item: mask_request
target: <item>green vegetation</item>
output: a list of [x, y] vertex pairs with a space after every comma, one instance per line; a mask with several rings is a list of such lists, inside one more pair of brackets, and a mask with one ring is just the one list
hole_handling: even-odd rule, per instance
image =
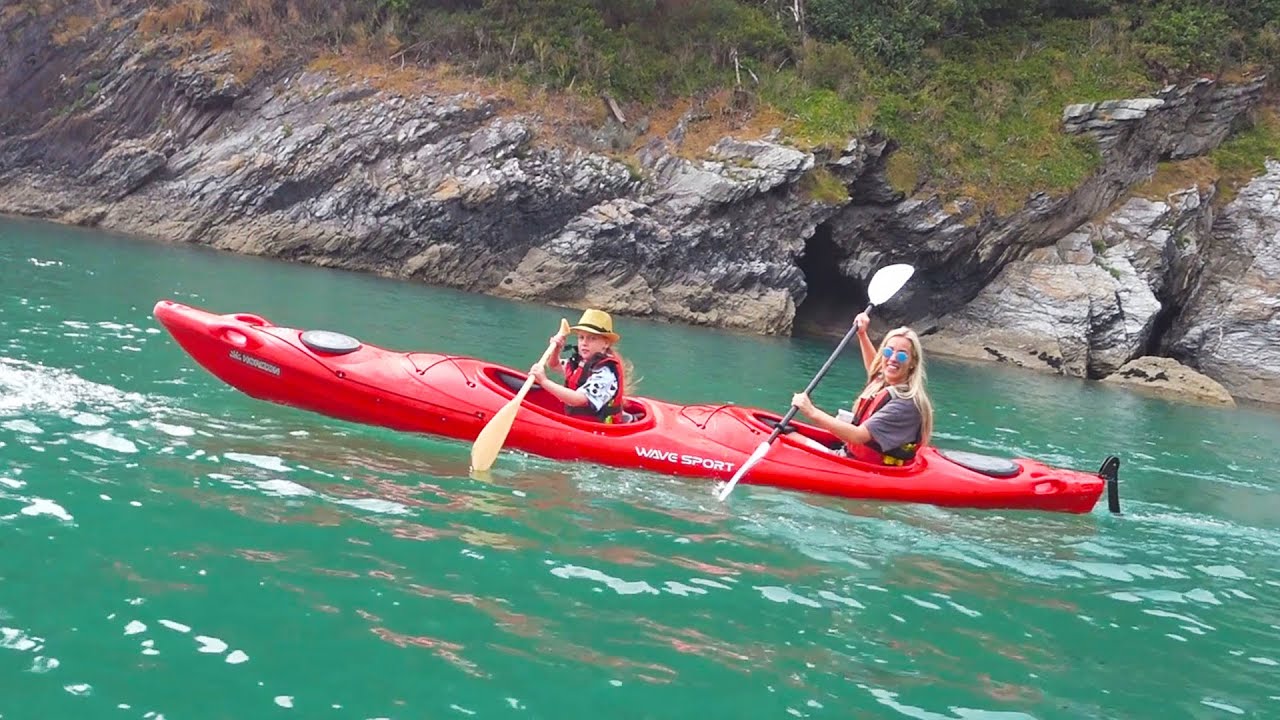
[[1195, 185], [1216, 182], [1220, 188], [1214, 202], [1225, 203], [1234, 198], [1239, 188], [1265, 171], [1265, 160], [1270, 159], [1280, 160], [1280, 112], [1271, 107], [1258, 112], [1250, 125], [1227, 140], [1205, 157], [1161, 163], [1153, 177], [1136, 191], [1143, 196], [1153, 199], [1163, 200], [1171, 193]]
[[[784, 129], [793, 140], [815, 146], [840, 143], [873, 127], [902, 143], [889, 174], [895, 185], [907, 191], [922, 185], [972, 196], [1004, 210], [1019, 204], [1031, 190], [1061, 190], [1077, 184], [1099, 161], [1092, 141], [1059, 132], [1063, 106], [1148, 92], [1160, 84], [1203, 74], [1279, 69], [1280, 31], [1280, 0], [886, 0], [874, 4], [845, 0], [537, 0], [367, 0], [377, 2], [384, 18], [395, 19], [399, 41], [425, 60], [453, 62], [480, 74], [586, 93], [608, 92], [622, 103], [653, 104], [739, 85], [750, 94], [754, 105], [779, 109], [791, 122]], [[796, 22], [795, 7], [801, 7], [803, 22]]]
[[806, 193], [811, 200], [830, 205], [839, 205], [848, 201], [850, 196], [847, 188], [834, 174], [824, 167], [818, 167], [809, 171], [801, 178], [800, 185], [801, 191]]
[[458, 70], [527, 88], [553, 105], [610, 95], [633, 118], [652, 118], [693, 98], [723, 98], [733, 89], [733, 107], [711, 114], [700, 132], [742, 130], [744, 114], [777, 120], [790, 141], [811, 147], [840, 145], [873, 128], [901, 143], [886, 173], [894, 186], [907, 191], [921, 187], [974, 197], [1003, 211], [1021, 204], [1029, 192], [1070, 188], [1096, 167], [1099, 158], [1091, 140], [1061, 134], [1061, 111], [1068, 104], [1150, 93], [1162, 85], [1203, 75], [1238, 78], [1258, 70], [1280, 76], [1280, 0], [782, 0], [345, 0], [173, 0], [147, 14], [153, 25], [169, 32], [221, 13], [241, 26], [287, 35], [289, 48], [321, 45], [338, 54]]

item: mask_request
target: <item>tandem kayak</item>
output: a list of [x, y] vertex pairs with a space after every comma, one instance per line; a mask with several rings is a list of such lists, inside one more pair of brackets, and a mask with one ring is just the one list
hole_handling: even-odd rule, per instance
[[[156, 304], [152, 313], [178, 343], [202, 368], [251, 397], [352, 422], [472, 442], [492, 415], [516, 395], [528, 372], [470, 357], [428, 351], [402, 352], [374, 346], [342, 333], [277, 326], [253, 313], [218, 314], [164, 299]], [[1055, 468], [1029, 458], [1008, 459], [925, 446], [910, 464], [898, 467], [877, 465], [823, 451], [793, 437], [798, 432], [825, 444], [837, 444], [834, 436], [804, 423], [792, 422], [793, 432], [780, 435], [764, 458], [741, 482], [857, 499], [934, 504], [938, 506], [1084, 513], [1092, 510], [1105, 488], [1110, 510], [1119, 512], [1117, 489], [1118, 459], [1107, 457], [1097, 472]], [[503, 446], [551, 459], [581, 461], [714, 481], [727, 481], [781, 420], [780, 414], [731, 404], [678, 404], [645, 397], [627, 397], [624, 410], [632, 419], [622, 424], [605, 424], [566, 415], [560, 402], [536, 385], [528, 393]]]

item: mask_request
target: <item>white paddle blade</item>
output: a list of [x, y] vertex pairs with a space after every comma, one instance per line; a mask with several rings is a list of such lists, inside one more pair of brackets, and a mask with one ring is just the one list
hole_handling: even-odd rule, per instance
[[914, 266], [907, 264], [894, 264], [882, 268], [875, 273], [868, 286], [868, 297], [871, 305], [880, 305], [886, 302], [891, 298], [901, 289], [914, 273]]
[[761, 443], [746, 461], [742, 464], [726, 486], [720, 492], [718, 498], [721, 502], [731, 493], [734, 487], [752, 466], [760, 461], [768, 451], [770, 446], [768, 442], [766, 441]]

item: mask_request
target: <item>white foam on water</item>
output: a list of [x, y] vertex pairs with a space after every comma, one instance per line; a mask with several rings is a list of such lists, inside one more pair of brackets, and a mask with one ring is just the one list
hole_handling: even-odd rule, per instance
[[45, 639], [28, 635], [22, 630], [16, 628], [0, 627], [0, 648], [4, 648], [22, 651], [36, 650], [42, 648]]
[[190, 437], [195, 435], [195, 429], [184, 425], [176, 425], [157, 421], [153, 421], [151, 425], [161, 432], [174, 437]]
[[794, 603], [810, 607], [820, 608], [822, 605], [816, 601], [799, 595], [788, 589], [777, 586], [754, 586], [765, 598], [771, 601], [784, 604]]
[[239, 650], [234, 650], [226, 657], [225, 662], [229, 664], [240, 664], [248, 661], [250, 656]]
[[955, 601], [948, 601], [948, 605], [959, 612], [969, 617], [974, 618], [981, 617], [982, 615], [981, 611], [974, 610], [954, 602]]
[[139, 448], [131, 441], [115, 434], [109, 430], [100, 430], [98, 431], [76, 434], [72, 436], [87, 443], [101, 448], [123, 453], [137, 453]]
[[52, 671], [60, 666], [60, 662], [57, 658], [41, 656], [37, 656], [33, 661], [30, 671], [39, 674], [43, 674]]
[[689, 585], [676, 581], [666, 581], [663, 587], [663, 591], [680, 596], [697, 595], [703, 595], [707, 594], [707, 590]]
[[179, 632], [186, 633], [191, 631], [191, 627], [178, 622], [166, 619], [162, 619], [158, 621], [160, 625]]
[[644, 581], [625, 581], [608, 575], [598, 570], [572, 565], [554, 568], [550, 571], [555, 576], [566, 579], [586, 579], [600, 582], [621, 595], [640, 594], [640, 593], [659, 594], [659, 591]]
[[942, 610], [941, 606], [931, 602], [915, 598], [909, 595], [904, 595], [902, 596], [909, 601], [923, 608], [934, 610]]
[[1236, 706], [1223, 702], [1206, 698], [1201, 701], [1201, 704], [1238, 715], [1243, 715], [1245, 714], [1244, 710]]
[[88, 427], [100, 427], [110, 424], [110, 419], [99, 414], [86, 412], [80, 412], [71, 417], [71, 421], [76, 424]]
[[695, 584], [720, 589], [728, 590], [732, 589], [731, 586], [716, 581], [711, 579], [701, 578], [696, 577], [690, 579], [689, 582]]
[[294, 482], [286, 480], [269, 480], [267, 481], [259, 481], [254, 484], [269, 494], [285, 497], [302, 496], [313, 496], [318, 493], [304, 486]]
[[828, 590], [823, 590], [818, 593], [818, 597], [843, 605], [857, 609], [865, 609], [864, 605], [858, 601], [852, 598], [845, 597]]
[[37, 267], [60, 267], [64, 265], [60, 260], [43, 260], [36, 258], [29, 258], [27, 262]]
[[1269, 658], [1255, 656], [1249, 658], [1250, 661], [1261, 665], [1271, 666], [1275, 666], [1280, 665], [1278, 662]]
[[22, 509], [21, 513], [28, 516], [51, 515], [66, 522], [71, 522], [74, 518], [60, 505], [53, 501], [41, 498], [31, 498], [32, 504]]
[[449, 708], [467, 715], [472, 716], [476, 715], [475, 711], [462, 707], [456, 704], [451, 704]]
[[91, 685], [84, 683], [72, 684], [64, 685], [64, 690], [73, 695], [80, 696], [84, 696], [89, 694], [93, 691]]
[[122, 391], [114, 387], [85, 380], [71, 371], [8, 358], [0, 358], [0, 415], [5, 415], [6, 411], [37, 410], [47, 411], [69, 418], [88, 412], [111, 415], [123, 411], [132, 412], [136, 411], [159, 412], [159, 405], [140, 394]]
[[344, 498], [336, 501], [337, 503], [376, 513], [398, 515], [411, 514], [411, 510], [402, 504], [387, 500], [372, 498]]
[[293, 708], [293, 696], [281, 695], [274, 698], [274, 703], [283, 708]]
[[1218, 565], [1212, 566], [1196, 565], [1196, 569], [1215, 577], [1226, 579], [1248, 579], [1248, 577], [1244, 572], [1233, 566], [1229, 565]]
[[136, 620], [133, 620], [128, 623], [125, 628], [124, 633], [126, 636], [140, 633], [145, 631], [147, 628], [146, 624]]
[[15, 489], [23, 487], [26, 483], [20, 480], [3, 477], [0, 477], [0, 485], [4, 485]]
[[1142, 612], [1146, 614], [1158, 617], [1163, 617], [1177, 620], [1188, 623], [1194, 626], [1208, 630], [1216, 630], [1213, 626], [1202, 622], [1196, 619], [1182, 614], [1156, 609], [1144, 609]]
[[288, 472], [292, 470], [285, 464], [281, 458], [274, 456], [269, 456], [246, 453], [228, 452], [223, 455], [226, 459], [255, 466], [266, 470], [282, 472]]
[[17, 433], [28, 434], [40, 434], [44, 432], [42, 428], [30, 420], [22, 419], [18, 419], [0, 423], [0, 427]]
[[197, 635], [194, 639], [201, 644], [197, 651], [201, 653], [220, 654], [228, 649], [227, 643], [218, 638], [209, 636]]

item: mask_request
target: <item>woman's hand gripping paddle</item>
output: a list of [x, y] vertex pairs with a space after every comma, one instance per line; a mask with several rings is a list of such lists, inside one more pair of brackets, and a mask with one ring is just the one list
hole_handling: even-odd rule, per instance
[[[896, 264], [884, 267], [877, 271], [869, 283], [868, 290], [869, 304], [866, 311], [869, 314], [873, 307], [884, 303], [894, 296], [914, 273], [914, 267], [908, 264]], [[797, 408], [793, 404], [767, 439], [763, 441], [740, 467], [717, 496], [719, 500], [724, 501], [742, 477], [766, 455], [772, 443], [785, 428], [797, 412]], [[837, 347], [805, 389], [805, 394], [809, 394], [826, 374], [833, 363], [856, 332], [856, 323], [845, 335]]]
[[[471, 450], [471, 470], [478, 472], [484, 472], [490, 469], [497, 457], [513, 424], [519, 408], [535, 380], [531, 372], [516, 395], [494, 414], [478, 435]], [[562, 317], [559, 331], [537, 364], [544, 367], [559, 341], [564, 339], [570, 332], [570, 325]]]

